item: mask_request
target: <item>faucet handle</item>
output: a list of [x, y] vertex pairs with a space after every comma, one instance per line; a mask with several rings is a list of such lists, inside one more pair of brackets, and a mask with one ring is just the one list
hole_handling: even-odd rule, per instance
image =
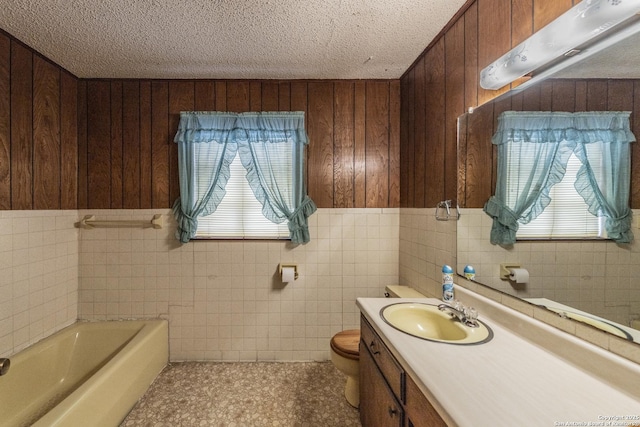
[[452, 301], [451, 302], [451, 307], [461, 312], [463, 312], [465, 308], [464, 306], [459, 300], [455, 299]]
[[477, 327], [478, 325], [477, 319], [478, 317], [478, 311], [473, 307], [465, 307], [464, 309], [465, 323], [469, 326], [473, 327]]
[[470, 307], [465, 307], [463, 311], [465, 315], [466, 318], [470, 320], [476, 320], [478, 316], [478, 312], [474, 307], [468, 306]]

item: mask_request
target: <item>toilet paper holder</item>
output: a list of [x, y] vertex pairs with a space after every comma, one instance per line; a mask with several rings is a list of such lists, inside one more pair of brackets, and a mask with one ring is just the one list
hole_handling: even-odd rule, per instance
[[297, 264], [279, 264], [278, 273], [280, 276], [281, 277], [282, 277], [282, 273], [284, 268], [293, 268], [294, 270], [294, 280], [297, 280], [298, 278]]
[[513, 269], [521, 268], [521, 264], [509, 263], [501, 263], [500, 266], [500, 279], [505, 280], [509, 280], [511, 272], [510, 270]]

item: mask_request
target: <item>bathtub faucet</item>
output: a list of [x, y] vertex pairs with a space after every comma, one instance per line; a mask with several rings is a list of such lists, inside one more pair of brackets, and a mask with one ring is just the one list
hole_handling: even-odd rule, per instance
[[8, 372], [10, 365], [10, 359], [6, 358], [0, 358], [0, 376], [4, 375]]

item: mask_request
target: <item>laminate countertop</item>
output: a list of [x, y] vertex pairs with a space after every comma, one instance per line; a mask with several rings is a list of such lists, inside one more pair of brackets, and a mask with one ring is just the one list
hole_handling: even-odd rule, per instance
[[[403, 302], [421, 302], [438, 305], [441, 301], [429, 298], [357, 298], [357, 305], [405, 369], [412, 377], [444, 420], [451, 426], [470, 427], [525, 426], [529, 427], [566, 426], [640, 426], [640, 366], [630, 361], [529, 318], [523, 319], [517, 318], [517, 322], [533, 322], [526, 327], [540, 328], [539, 334], [551, 334], [548, 341], [554, 346], [567, 346], [580, 362], [574, 363], [556, 352], [523, 338], [496, 320], [483, 316], [481, 309], [479, 318], [493, 330], [494, 335], [491, 341], [478, 345], [454, 345], [419, 339], [399, 331], [384, 322], [378, 312], [388, 304]], [[593, 372], [585, 369], [593, 360]], [[633, 393], [633, 384], [637, 385], [637, 391]], [[567, 347], [561, 353], [567, 354]]]

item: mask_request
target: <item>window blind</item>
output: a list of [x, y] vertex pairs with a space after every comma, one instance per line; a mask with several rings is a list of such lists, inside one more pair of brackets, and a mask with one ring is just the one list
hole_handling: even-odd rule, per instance
[[[262, 215], [262, 205], [255, 197], [245, 177], [246, 173], [238, 154], [230, 165], [230, 178], [226, 186], [226, 194], [214, 213], [210, 215], [199, 217], [197, 230], [195, 235], [196, 239], [216, 238], [239, 239], [281, 239], [285, 240], [290, 238], [290, 232], [286, 221], [276, 225]], [[291, 176], [289, 172], [288, 188], [292, 188]], [[289, 169], [291, 166], [291, 159], [289, 154], [288, 159]], [[280, 167], [286, 166], [279, 162]]]
[[[574, 186], [577, 173], [582, 164], [573, 153], [568, 162], [566, 172], [562, 181], [551, 188], [549, 195], [552, 201], [539, 216], [527, 224], [520, 224], [516, 235], [518, 239], [566, 239], [585, 238], [602, 239], [607, 238], [605, 227], [606, 218], [594, 216], [588, 211], [588, 207], [583, 198], [579, 195]], [[589, 149], [589, 162], [597, 178], [602, 180], [602, 155], [600, 150]], [[519, 158], [510, 155], [509, 162], [509, 177], [515, 179], [527, 179], [518, 175], [519, 163], [536, 161], [535, 159]], [[514, 191], [510, 191], [508, 186], [507, 197], [512, 198], [517, 196]], [[508, 200], [506, 204], [511, 204], [514, 200]]]

